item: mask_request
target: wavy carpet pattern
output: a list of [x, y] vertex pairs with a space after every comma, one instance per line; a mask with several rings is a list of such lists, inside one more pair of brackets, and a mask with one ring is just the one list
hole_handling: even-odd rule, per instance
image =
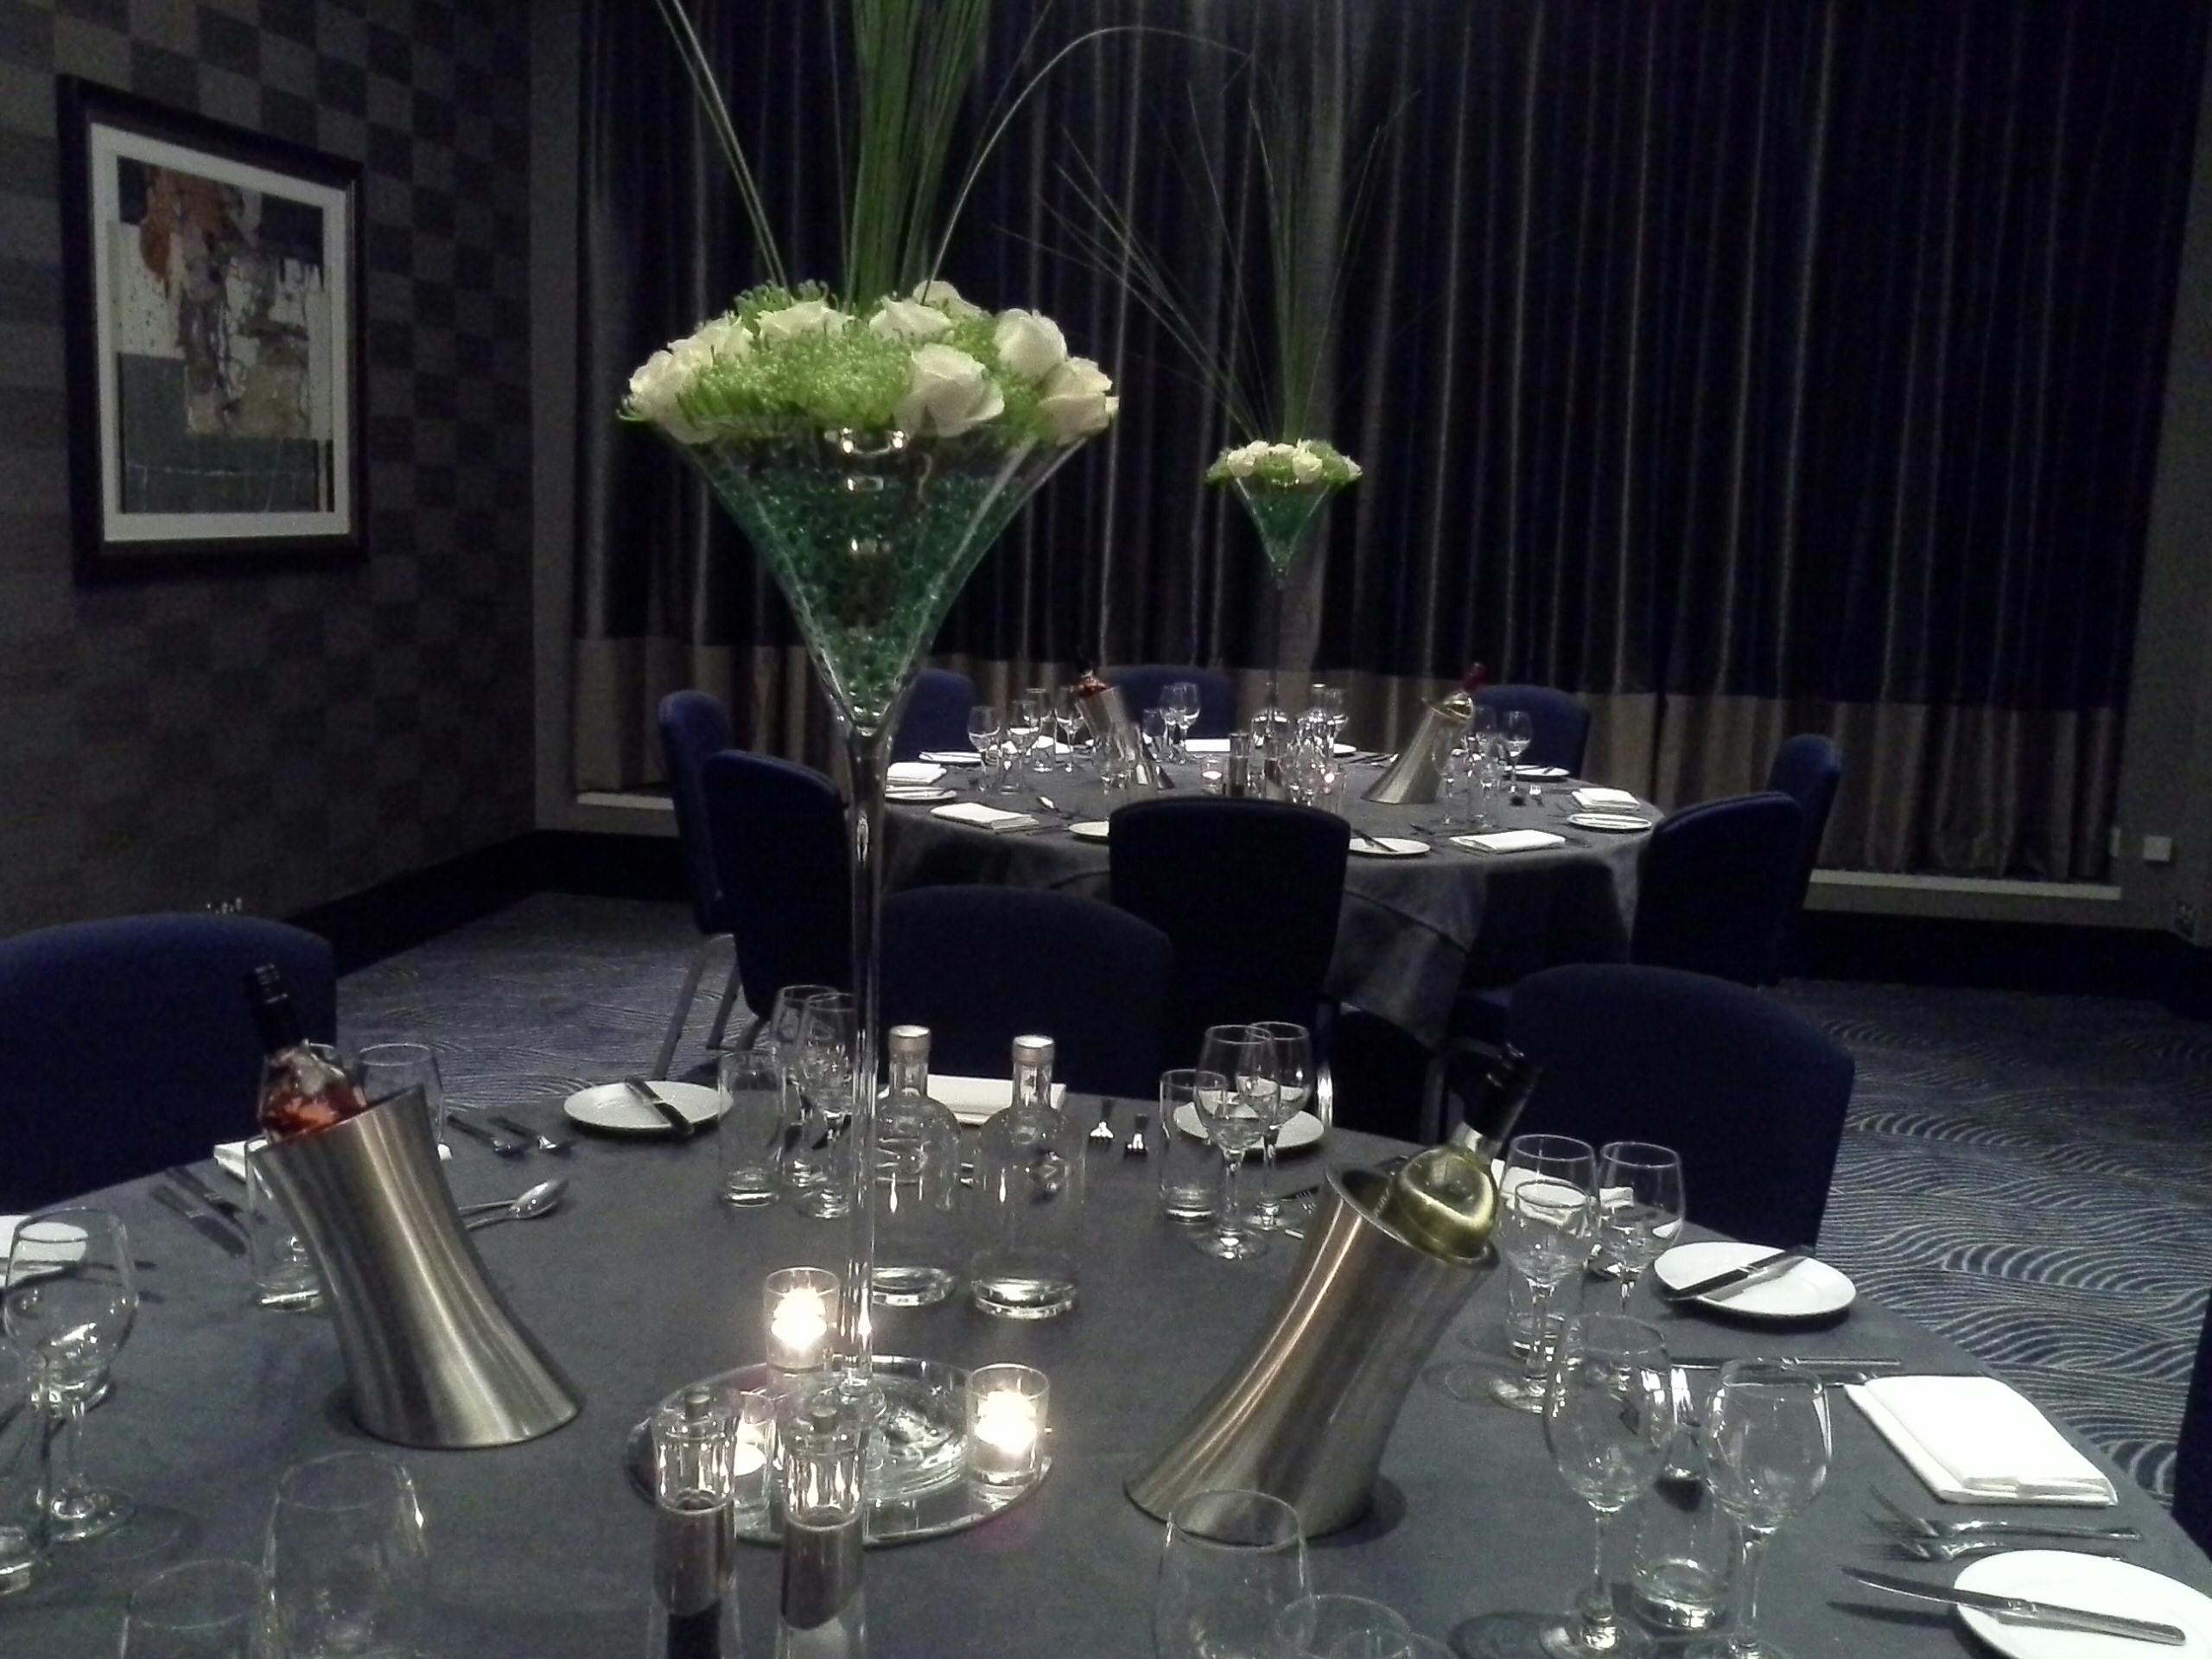
[[[1822, 1235], [1821, 1251], [1872, 1294], [1942, 1332], [2102, 1448], [2150, 1490], [2170, 1492], [2174, 1438], [2212, 1268], [2212, 1028], [2129, 1001], [1806, 982], [1783, 995], [1852, 1050], [1859, 1066], [1854, 1103]], [[340, 989], [342, 1027], [350, 1043], [412, 1037], [435, 1045], [454, 1098], [497, 1108], [539, 1103], [649, 1065], [697, 938], [682, 906], [543, 895], [347, 977]], [[677, 1069], [700, 1068], [721, 963], [708, 973]]]

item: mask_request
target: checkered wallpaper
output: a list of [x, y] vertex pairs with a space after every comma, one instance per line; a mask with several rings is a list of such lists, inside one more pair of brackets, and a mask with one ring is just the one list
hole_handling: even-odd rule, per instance
[[[0, 0], [0, 935], [59, 919], [243, 898], [255, 913], [284, 915], [531, 828], [531, 440], [528, 352], [528, 3], [512, 0]], [[364, 163], [370, 556], [345, 567], [305, 574], [172, 577], [94, 590], [73, 586], [67, 501], [54, 76], [70, 73]]]

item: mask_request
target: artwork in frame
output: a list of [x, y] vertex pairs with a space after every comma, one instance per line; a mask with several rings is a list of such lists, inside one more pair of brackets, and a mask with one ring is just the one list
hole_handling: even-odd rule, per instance
[[360, 168], [346, 161], [70, 77], [58, 82], [73, 506], [79, 576], [88, 581], [220, 563], [261, 567], [356, 555], [363, 549]]

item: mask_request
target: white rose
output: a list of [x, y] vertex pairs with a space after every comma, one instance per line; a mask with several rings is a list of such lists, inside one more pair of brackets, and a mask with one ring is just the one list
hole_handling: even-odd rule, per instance
[[1094, 361], [1085, 358], [1070, 358], [1052, 369], [1041, 382], [1039, 407], [1056, 442], [1066, 444], [1103, 430], [1118, 412], [1118, 398], [1109, 395], [1112, 383]]
[[994, 334], [994, 343], [1001, 362], [1008, 372], [1025, 382], [1038, 383], [1068, 359], [1067, 347], [1060, 328], [1048, 317], [1019, 308], [1011, 308], [999, 315]]
[[1312, 483], [1320, 480], [1325, 471], [1324, 464], [1320, 457], [1309, 450], [1301, 449], [1294, 453], [1290, 463], [1293, 480], [1300, 483]]
[[780, 345], [812, 334], [830, 334], [842, 330], [851, 319], [821, 300], [802, 300], [774, 312], [764, 313], [755, 323], [762, 344]]
[[749, 354], [755, 345], [751, 332], [737, 317], [721, 316], [702, 323], [692, 338], [713, 357], [741, 359]]
[[1249, 478], [1252, 474], [1254, 459], [1243, 447], [1227, 451], [1221, 459], [1221, 466], [1230, 476], [1241, 479]]
[[883, 339], [921, 342], [932, 340], [950, 329], [953, 321], [942, 309], [914, 301], [887, 299], [868, 324], [870, 332]]
[[976, 358], [952, 347], [931, 344], [919, 346], [911, 359], [909, 388], [894, 409], [894, 417], [900, 428], [912, 435], [956, 436], [1001, 414], [1005, 404], [1002, 393]]
[[664, 349], [655, 353], [632, 374], [629, 385], [629, 404], [635, 415], [659, 427], [679, 442], [694, 444], [703, 441], [707, 435], [684, 417], [678, 403], [679, 394], [689, 385], [690, 375], [671, 351]]
[[1251, 471], [1269, 453], [1270, 446], [1265, 440], [1256, 440], [1247, 443], [1233, 452], [1243, 463], [1243, 475], [1249, 475]]
[[908, 296], [912, 301], [930, 306], [955, 321], [967, 321], [983, 315], [982, 308], [964, 299], [950, 283], [938, 279], [918, 283]]
[[1297, 452], [1293, 445], [1283, 442], [1274, 442], [1265, 446], [1264, 454], [1268, 458], [1290, 462]]
[[1359, 479], [1363, 474], [1363, 470], [1359, 465], [1347, 457], [1340, 457], [1345, 470], [1345, 477], [1347, 482]]

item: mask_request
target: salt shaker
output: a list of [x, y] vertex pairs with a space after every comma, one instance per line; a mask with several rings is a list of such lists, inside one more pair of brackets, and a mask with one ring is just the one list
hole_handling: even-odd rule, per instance
[[707, 1389], [697, 1386], [658, 1414], [653, 1425], [656, 1515], [653, 1594], [649, 1622], [647, 1659], [739, 1659], [741, 1650], [734, 1567], [734, 1425]]
[[779, 1435], [784, 1518], [779, 1624], [774, 1659], [866, 1659], [863, 1570], [865, 1518], [861, 1480], [865, 1433], [856, 1414], [846, 1408], [833, 1388], [824, 1388], [796, 1401]]

